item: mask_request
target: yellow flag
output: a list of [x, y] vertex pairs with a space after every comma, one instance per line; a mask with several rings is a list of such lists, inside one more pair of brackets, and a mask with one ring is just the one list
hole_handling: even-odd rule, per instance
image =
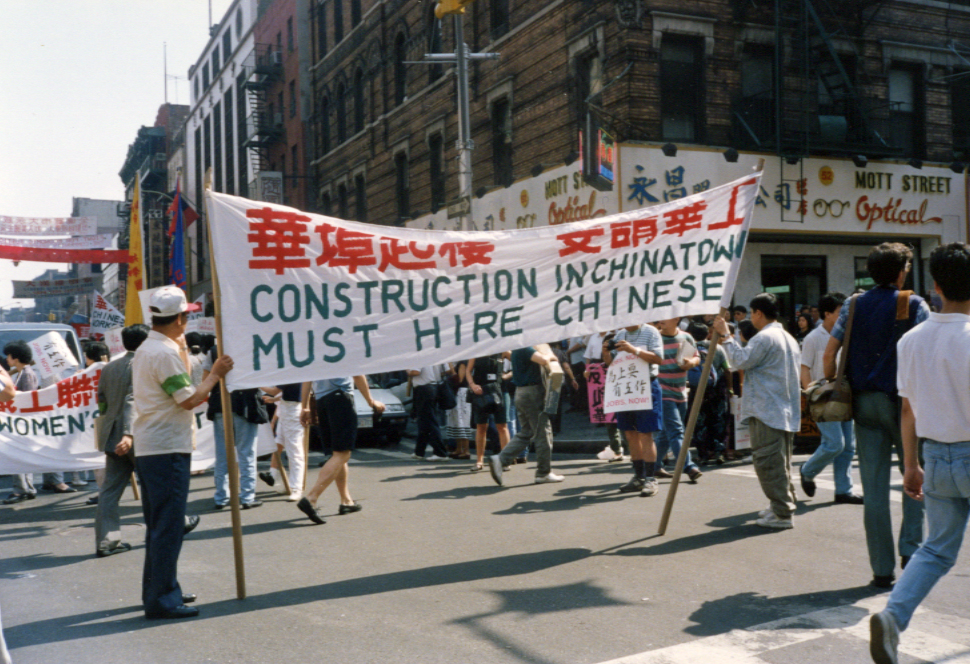
[[129, 239], [129, 253], [135, 258], [128, 266], [126, 289], [125, 316], [125, 325], [129, 326], [134, 324], [143, 323], [143, 314], [140, 299], [138, 293], [145, 288], [144, 275], [144, 251], [141, 222], [140, 185], [137, 173], [131, 207]]

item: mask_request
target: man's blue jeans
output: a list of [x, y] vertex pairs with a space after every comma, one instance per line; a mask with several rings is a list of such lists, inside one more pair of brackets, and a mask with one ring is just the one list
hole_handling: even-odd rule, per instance
[[893, 617], [901, 630], [906, 628], [915, 610], [937, 582], [952, 568], [958, 556], [970, 514], [970, 442], [964, 442], [947, 444], [926, 440], [923, 449], [925, 471], [923, 487], [928, 534], [924, 543], [914, 554], [892, 592], [886, 609]]
[[[235, 448], [240, 477], [240, 504], [246, 504], [255, 500], [255, 489], [257, 468], [256, 451], [257, 424], [251, 423], [241, 416], [233, 414], [233, 427]], [[225, 431], [223, 421], [223, 416], [220, 412], [213, 421], [215, 438], [215, 465], [214, 474], [215, 488], [214, 503], [221, 505], [229, 504], [229, 485], [225, 441]]]
[[[900, 427], [899, 404], [887, 394], [875, 391], [865, 391], [854, 394], [854, 420], [861, 479], [865, 498], [864, 511], [864, 524], [871, 566], [874, 576], [890, 576], [894, 574], [895, 560], [890, 501], [890, 478], [892, 470], [892, 455], [895, 449], [901, 467], [903, 457]], [[912, 556], [921, 544], [923, 533], [923, 504], [903, 494], [903, 513], [898, 544], [899, 556]]]
[[801, 475], [808, 479], [814, 479], [831, 461], [833, 465], [836, 495], [842, 495], [851, 493], [853, 486], [851, 475], [851, 466], [855, 451], [855, 441], [853, 433], [853, 422], [851, 420], [844, 422], [821, 422], [817, 424], [821, 437], [821, 443], [809, 460], [804, 463], [801, 468]]
[[[657, 451], [657, 458], [655, 469], [663, 468], [663, 460], [669, 449], [675, 456], [679, 455], [684, 435], [687, 412], [687, 402], [677, 402], [662, 399], [663, 429], [654, 435]], [[685, 472], [697, 467], [692, 460], [688, 450], [684, 467]]]

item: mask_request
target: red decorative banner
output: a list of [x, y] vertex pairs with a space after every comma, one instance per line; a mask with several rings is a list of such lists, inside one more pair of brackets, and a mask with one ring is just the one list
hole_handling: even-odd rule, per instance
[[91, 249], [83, 250], [38, 248], [30, 247], [13, 247], [0, 245], [0, 259], [7, 259], [17, 261], [30, 261], [76, 263], [128, 263], [132, 260], [128, 250], [101, 250]]

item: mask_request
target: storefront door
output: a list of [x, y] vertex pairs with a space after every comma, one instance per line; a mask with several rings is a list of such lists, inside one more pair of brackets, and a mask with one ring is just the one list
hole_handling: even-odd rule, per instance
[[816, 306], [821, 295], [827, 292], [826, 256], [761, 255], [761, 257], [761, 279], [763, 290], [776, 295], [779, 300], [779, 319], [787, 324], [794, 319], [798, 310], [802, 305]]

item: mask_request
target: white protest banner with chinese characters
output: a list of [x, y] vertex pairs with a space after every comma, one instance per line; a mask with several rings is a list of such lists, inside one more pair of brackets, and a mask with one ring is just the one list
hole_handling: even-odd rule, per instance
[[717, 312], [730, 302], [761, 174], [754, 174], [708, 191], [647, 209], [555, 226], [487, 232], [432, 231], [373, 225], [304, 213], [296, 209], [207, 192], [214, 254], [221, 288], [223, 345], [236, 364], [226, 380], [230, 389], [386, 371], [448, 362], [657, 319]]
[[188, 323], [186, 329], [187, 332], [197, 332], [203, 334], [216, 334], [215, 318], [211, 317], [197, 317], [193, 319], [190, 314]]
[[56, 236], [60, 235], [81, 236], [91, 236], [97, 234], [97, 218], [91, 217], [47, 218], [22, 217], [0, 216], [0, 234], [9, 235], [42, 236]]
[[63, 337], [57, 332], [51, 331], [29, 342], [33, 354], [34, 368], [42, 380], [61, 375], [66, 371], [78, 366], [78, 362], [69, 348]]
[[101, 293], [95, 290], [93, 295], [95, 296], [91, 314], [90, 322], [91, 332], [97, 334], [104, 334], [109, 330], [116, 327], [124, 326], [124, 314], [117, 309], [109, 302], [105, 299]]
[[631, 353], [618, 353], [610, 365], [607, 374], [603, 400], [603, 413], [612, 413], [628, 411], [650, 410], [653, 406], [652, 401], [650, 367], [648, 363]]
[[[97, 386], [104, 363], [97, 363], [79, 373], [41, 390], [18, 393], [12, 401], [0, 403], [0, 474], [8, 474], [90, 470], [104, 467], [104, 453], [97, 451], [93, 422], [98, 417]], [[215, 446], [214, 426], [205, 418], [206, 403], [195, 409], [196, 448], [192, 456], [192, 471], [203, 470], [214, 466]], [[275, 446], [271, 430], [268, 424], [259, 426], [257, 449], [259, 455], [273, 453]]]
[[119, 327], [107, 330], [104, 334], [104, 343], [108, 346], [111, 360], [123, 355], [126, 351], [124, 347], [121, 335], [122, 327]]
[[112, 246], [114, 236], [110, 234], [98, 234], [96, 235], [55, 239], [20, 238], [0, 237], [0, 246], [24, 247], [46, 249], [103, 249]]
[[615, 423], [615, 416], [611, 413], [604, 412], [604, 400], [606, 384], [606, 371], [603, 365], [598, 363], [588, 365], [586, 370], [589, 374], [586, 380], [588, 395], [590, 422], [596, 424]]

